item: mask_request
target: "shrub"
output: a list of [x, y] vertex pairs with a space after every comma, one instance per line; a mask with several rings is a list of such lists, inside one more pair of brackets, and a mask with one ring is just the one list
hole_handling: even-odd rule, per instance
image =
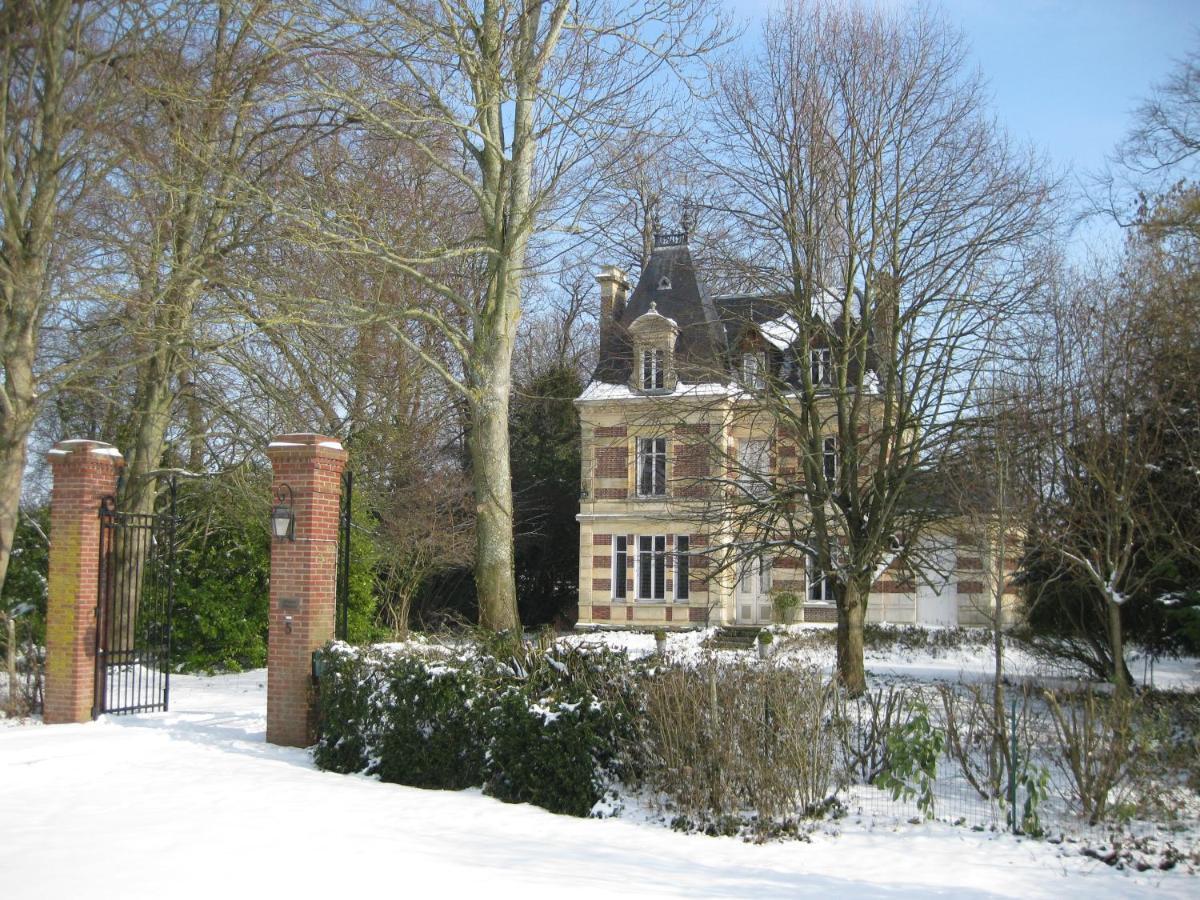
[[378, 739], [380, 715], [385, 705], [377, 701], [382, 660], [378, 651], [355, 650], [344, 644], [334, 644], [323, 650], [324, 667], [319, 686], [320, 736], [314, 750], [314, 760], [320, 768], [342, 773], [365, 772], [369, 767], [369, 751]]
[[756, 814], [752, 827], [762, 835], [797, 813], [814, 811], [827, 800], [833, 783], [833, 750], [831, 733], [823, 726], [831, 695], [818, 670], [800, 670], [742, 662], [722, 662], [709, 658], [693, 668], [676, 665], [659, 669], [645, 684], [647, 777], [651, 787], [664, 794], [689, 825], [724, 834], [750, 810]]
[[929, 712], [924, 703], [918, 700], [914, 703], [912, 713], [907, 722], [889, 732], [886, 737], [888, 765], [876, 778], [875, 784], [885, 790], [890, 791], [893, 799], [916, 799], [917, 806], [927, 818], [932, 818], [934, 811], [933, 785], [937, 777], [937, 762], [944, 745], [944, 737], [930, 721]]
[[914, 714], [915, 696], [906, 688], [890, 685], [885, 688], [867, 692], [854, 699], [839, 690], [832, 697], [833, 723], [843, 774], [850, 779], [871, 785], [889, 766], [889, 736], [895, 731], [905, 726]]
[[519, 637], [501, 636], [453, 655], [437, 648], [380, 648], [362, 651], [338, 643], [329, 648], [321, 685], [321, 734], [314, 756], [319, 767], [342, 772], [367, 772], [388, 781], [426, 788], [459, 789], [476, 785], [502, 800], [533, 803], [555, 812], [586, 816], [613, 780], [633, 770], [621, 748], [632, 746], [631, 681], [627, 669], [633, 664], [609, 650], [590, 653], [556, 647], [549, 641], [527, 646]]
[[1152, 806], [1156, 800], [1154, 788], [1161, 749], [1169, 734], [1166, 719], [1143, 708], [1139, 698], [1102, 695], [1089, 689], [1077, 696], [1047, 691], [1045, 696], [1054, 730], [1054, 740], [1049, 748], [1053, 762], [1062, 774], [1069, 791], [1065, 796], [1092, 825], [1110, 818], [1128, 818], [1141, 806]]
[[504, 801], [532, 803], [553, 812], [586, 817], [608, 784], [603, 759], [614, 735], [606, 734], [606, 718], [598, 706], [594, 708], [585, 702], [546, 697], [532, 703], [520, 689], [513, 687], [505, 692], [498, 705], [489, 711], [487, 726], [488, 757], [485, 767], [487, 792]]
[[379, 737], [375, 748], [379, 758], [373, 770], [382, 780], [425, 788], [458, 790], [483, 783], [485, 744], [483, 728], [487, 711], [480, 709], [480, 700], [486, 698], [479, 665], [439, 665], [414, 657], [396, 655], [390, 662], [384, 676], [383, 691], [376, 696], [387, 699], [379, 722]]
[[794, 619], [796, 610], [801, 604], [800, 598], [796, 593], [784, 590], [772, 592], [772, 607], [778, 622], [783, 623], [791, 623]]

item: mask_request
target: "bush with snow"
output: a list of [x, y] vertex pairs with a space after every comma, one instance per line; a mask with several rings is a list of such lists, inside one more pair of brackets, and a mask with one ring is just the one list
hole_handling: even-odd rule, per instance
[[585, 817], [624, 768], [622, 751], [632, 731], [632, 715], [620, 687], [628, 661], [617, 653], [548, 646], [528, 646], [516, 641], [503, 646], [464, 645], [456, 650], [411, 644], [360, 649], [337, 643], [328, 649], [320, 687], [321, 735], [314, 754], [318, 765], [329, 770], [375, 774], [382, 780], [426, 788], [460, 789], [476, 785], [502, 800], [533, 803], [551, 811]]

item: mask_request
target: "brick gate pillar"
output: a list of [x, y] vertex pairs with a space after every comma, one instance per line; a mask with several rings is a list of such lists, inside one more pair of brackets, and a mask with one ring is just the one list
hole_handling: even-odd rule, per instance
[[271, 553], [268, 655], [267, 742], [289, 746], [307, 746], [315, 742], [315, 698], [311, 678], [313, 653], [334, 637], [336, 586], [335, 574], [338, 542], [341, 477], [348, 455], [336, 439], [314, 434], [286, 434], [273, 439], [266, 452], [273, 466], [273, 492], [290, 500], [294, 514], [294, 540], [272, 540]]
[[120, 453], [109, 444], [90, 440], [64, 440], [47, 453], [53, 475], [51, 507], [49, 565], [47, 604], [44, 721], [48, 724], [90, 721], [94, 706], [96, 622], [98, 595], [100, 511], [101, 498], [115, 494], [119, 473], [125, 463]]

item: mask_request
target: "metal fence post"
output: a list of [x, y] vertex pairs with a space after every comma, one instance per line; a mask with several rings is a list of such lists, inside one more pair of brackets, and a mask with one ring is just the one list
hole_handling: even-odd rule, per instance
[[1016, 773], [1018, 765], [1018, 754], [1016, 720], [1016, 701], [1014, 697], [1011, 703], [1010, 732], [1010, 741], [1009, 792], [1010, 813], [1011, 829], [1014, 834], [1018, 832], [1017, 799], [1017, 778]]

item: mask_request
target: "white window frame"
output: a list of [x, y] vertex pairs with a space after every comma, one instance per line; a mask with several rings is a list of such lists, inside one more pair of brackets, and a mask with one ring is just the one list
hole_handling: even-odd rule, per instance
[[827, 348], [812, 348], [809, 355], [810, 373], [811, 380], [814, 386], [829, 386], [831, 382], [831, 350]]
[[[666, 597], [665, 585], [667, 568], [666, 557], [666, 535], [637, 535], [636, 540], [636, 555], [635, 596], [638, 601], [664, 601]], [[643, 596], [643, 573], [648, 561], [651, 568], [649, 575], [649, 596]]]
[[[643, 498], [666, 497], [667, 465], [667, 439], [663, 437], [639, 438], [636, 441], [635, 465], [636, 489], [637, 496]], [[649, 490], [644, 490], [648, 486], [643, 482], [646, 460], [650, 460], [650, 479]], [[661, 468], [655, 464], [654, 460], [661, 458]], [[657, 477], [661, 472], [661, 484]]]
[[674, 580], [675, 600], [686, 603], [690, 598], [690, 543], [688, 535], [676, 535], [674, 551], [675, 557]]
[[741, 359], [742, 381], [744, 386], [751, 389], [760, 389], [764, 387], [765, 354], [761, 352], [744, 352]]
[[[828, 605], [832, 603], [832, 598], [829, 591], [828, 579], [825, 573], [819, 570], [816, 555], [808, 554], [806, 559], [805, 574], [805, 604], [816, 605]], [[814, 588], [818, 588], [818, 598], [814, 600], [813, 593]]]
[[665, 390], [665, 366], [666, 352], [661, 348], [643, 348], [642, 353], [641, 383], [643, 391]]
[[823, 438], [822, 464], [826, 482], [832, 484], [837, 482], [840, 472], [840, 455], [837, 436], [830, 435]]
[[[771, 474], [771, 442], [765, 439], [759, 440], [746, 439], [738, 443], [738, 478], [744, 489], [753, 496], [760, 497], [767, 493], [767, 483]], [[749, 451], [752, 445], [761, 447], [761, 453], [757, 455], [757, 460], [751, 458]], [[755, 461], [761, 463], [760, 467], [750, 468]]]
[[[611, 589], [611, 595], [614, 600], [626, 600], [628, 595], [627, 582], [629, 570], [628, 539], [626, 535], [613, 535]], [[618, 558], [622, 559], [623, 565], [620, 578], [618, 578]]]

